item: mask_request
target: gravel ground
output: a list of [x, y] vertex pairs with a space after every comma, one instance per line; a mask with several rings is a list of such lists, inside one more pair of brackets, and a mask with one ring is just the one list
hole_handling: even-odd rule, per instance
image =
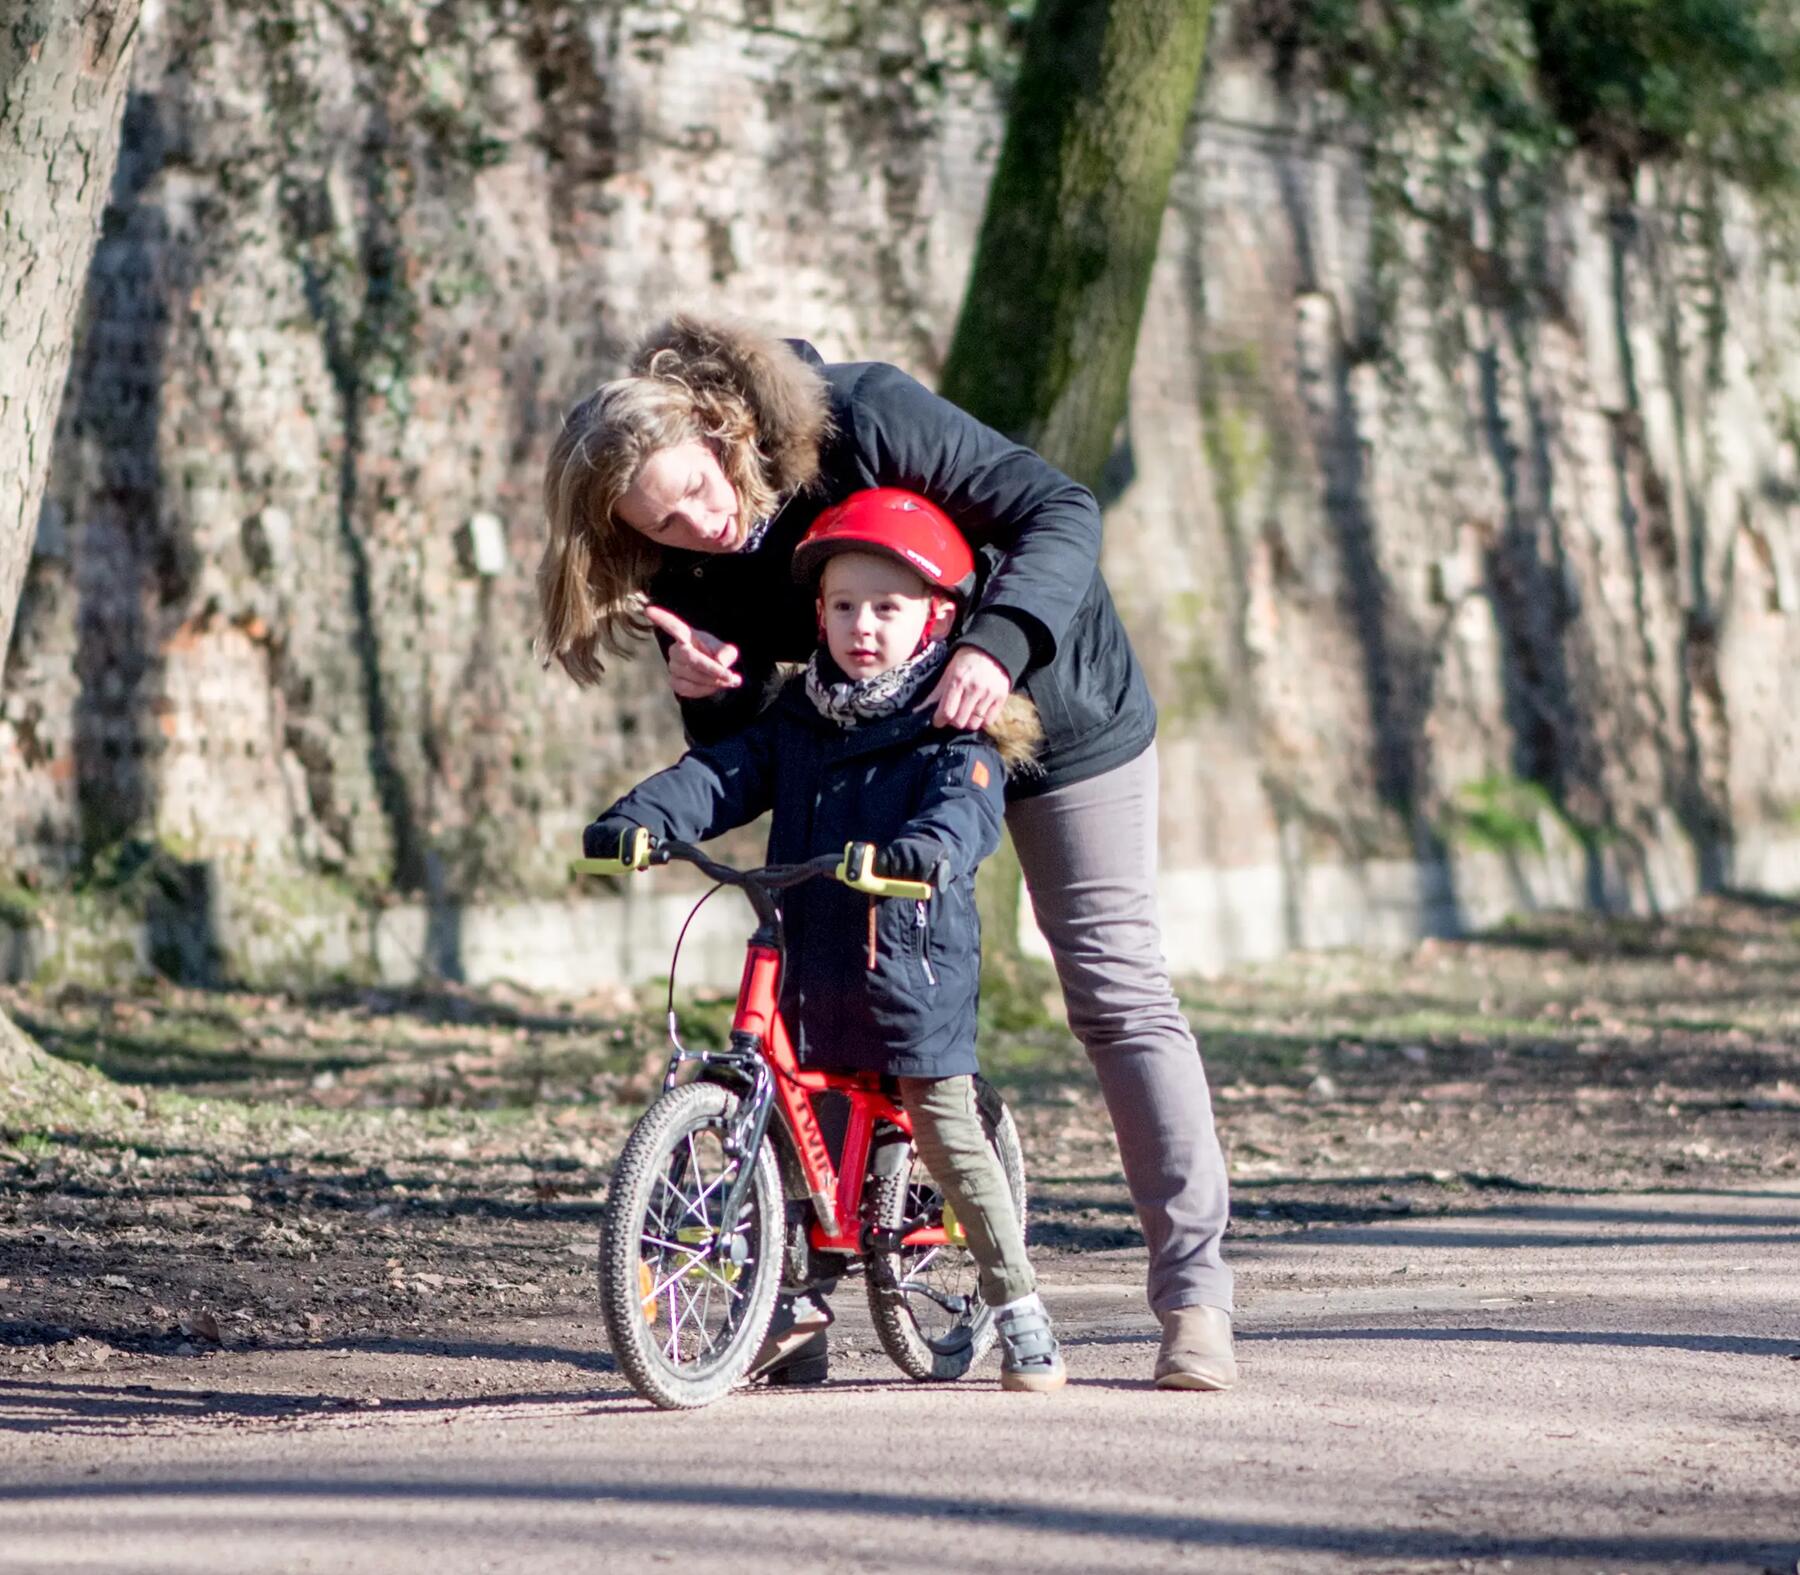
[[[1038, 981], [990, 1000], [985, 1053], [1019, 1117], [1034, 1186], [1034, 1250], [1069, 1347], [1072, 1387], [1054, 1398], [1000, 1396], [987, 1374], [955, 1387], [911, 1387], [879, 1356], [854, 1294], [841, 1294], [831, 1384], [805, 1393], [746, 1392], [694, 1417], [649, 1413], [611, 1372], [593, 1303], [594, 1226], [610, 1162], [661, 1061], [656, 1008], [624, 1000], [552, 1002], [514, 992], [12, 991], [0, 1004], [61, 1057], [102, 1069], [0, 1090], [0, 1569], [589, 1569], [601, 1548], [644, 1563], [723, 1557], [746, 1569], [1779, 1569], [1800, 1567], [1800, 908], [1723, 898], [1664, 922], [1543, 919], [1472, 941], [1428, 943], [1407, 957], [1305, 956], [1193, 986], [1184, 997], [1204, 1041], [1233, 1172], [1243, 1385], [1228, 1397], [1157, 1394], [1146, 1382], [1155, 1333], [1141, 1300], [1142, 1249], [1092, 1083]], [[720, 1002], [684, 1006], [684, 1034], [717, 1032]]]

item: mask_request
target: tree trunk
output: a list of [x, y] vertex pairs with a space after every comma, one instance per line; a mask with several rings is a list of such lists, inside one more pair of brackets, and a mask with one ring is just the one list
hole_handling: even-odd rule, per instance
[[1028, 443], [1076, 479], [1094, 486], [1114, 443], [1125, 408], [1128, 379], [1169, 187], [1204, 62], [1211, 0], [1039, 0], [1033, 12], [967, 294], [940, 385], [942, 394], [1000, 430]]
[[[3, 681], [21, 587], [34, 544], [56, 417], [69, 365], [78, 313], [89, 264], [112, 181], [140, 0], [0, 0], [0, 677]], [[45, 1063], [44, 1054], [0, 1013], [0, 1073], [15, 1074]]]
[[[1129, 376], [1170, 183], [1204, 64], [1211, 0], [1036, 0], [969, 286], [939, 388], [946, 398], [1035, 449], [1074, 478], [1094, 487], [1112, 450], [1125, 412]], [[984, 865], [978, 881], [991, 982], [1025, 983], [1018, 946], [1020, 871], [1010, 843]]]
[[20, 591], [35, 536], [57, 411], [65, 381], [87, 270], [111, 184], [140, 0], [0, 0], [0, 297], [0, 678], [4, 672]]

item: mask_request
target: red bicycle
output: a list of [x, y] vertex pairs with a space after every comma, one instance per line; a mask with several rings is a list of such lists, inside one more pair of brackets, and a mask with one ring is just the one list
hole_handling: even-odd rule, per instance
[[[778, 1007], [784, 954], [779, 892], [813, 878], [835, 878], [878, 899], [931, 900], [929, 884], [875, 876], [871, 843], [799, 864], [738, 870], [674, 839], [655, 842], [641, 829], [624, 840], [618, 859], [575, 860], [575, 872], [614, 875], [680, 860], [745, 893], [759, 923], [750, 938], [727, 1049], [687, 1049], [668, 1014], [673, 1047], [661, 1094], [637, 1122], [615, 1166], [602, 1225], [599, 1270], [602, 1309], [615, 1359], [637, 1392], [661, 1408], [709, 1405], [742, 1381], [771, 1324], [778, 1294], [830, 1289], [841, 1276], [862, 1272], [880, 1345], [915, 1380], [960, 1378], [987, 1352], [996, 1334], [961, 1229], [915, 1153], [909, 1116], [880, 1074], [801, 1068]], [[1014, 1123], [996, 1089], [977, 1078], [977, 1108], [1024, 1221], [1024, 1163]]]

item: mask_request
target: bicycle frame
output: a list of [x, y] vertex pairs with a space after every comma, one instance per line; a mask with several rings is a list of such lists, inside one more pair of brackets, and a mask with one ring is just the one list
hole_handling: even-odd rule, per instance
[[[879, 1073], [821, 1072], [800, 1067], [779, 1008], [780, 952], [757, 936], [749, 944], [732, 1027], [734, 1042], [755, 1045], [758, 1056], [774, 1072], [772, 1091], [805, 1177], [816, 1216], [809, 1236], [814, 1249], [857, 1254], [863, 1250], [860, 1203], [877, 1122], [887, 1121], [911, 1139], [912, 1127], [904, 1107], [882, 1088]], [[810, 1097], [822, 1091], [847, 1094], [850, 1108], [840, 1164], [834, 1164]], [[915, 1228], [902, 1239], [905, 1246], [945, 1245], [948, 1239], [943, 1226]]]
[[[649, 834], [641, 830], [622, 839], [619, 858], [576, 860], [571, 867], [579, 873], [620, 874], [679, 858], [744, 892], [760, 922], [749, 940], [727, 1052], [688, 1052], [676, 1041], [663, 1086], [674, 1087], [682, 1065], [691, 1062], [749, 1086], [725, 1146], [734, 1156], [754, 1156], [765, 1137], [771, 1112], [778, 1109], [806, 1183], [815, 1216], [808, 1238], [816, 1250], [860, 1254], [866, 1250], [860, 1206], [877, 1123], [888, 1122], [910, 1141], [913, 1128], [904, 1107], [883, 1088], [879, 1073], [813, 1071], [800, 1066], [779, 1007], [782, 962], [781, 917], [770, 886], [756, 878], [771, 871], [742, 871], [716, 862], [688, 844], [669, 839], [653, 852]], [[930, 885], [874, 875], [872, 844], [852, 842], [835, 868], [830, 857], [784, 868], [787, 878], [829, 875], [876, 899], [892, 896], [930, 900]], [[848, 1123], [840, 1161], [834, 1164], [810, 1096], [833, 1091], [848, 1097]], [[722, 1204], [718, 1236], [730, 1238], [752, 1169], [744, 1165]], [[942, 1246], [951, 1240], [944, 1226], [917, 1227], [900, 1238], [904, 1247]]]

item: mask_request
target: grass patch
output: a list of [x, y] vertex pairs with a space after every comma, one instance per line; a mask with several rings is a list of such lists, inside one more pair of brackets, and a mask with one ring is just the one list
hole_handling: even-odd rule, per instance
[[1456, 791], [1448, 814], [1448, 829], [1451, 839], [1472, 848], [1503, 854], [1544, 853], [1547, 847], [1542, 825], [1546, 817], [1555, 818], [1558, 812], [1553, 798], [1541, 784], [1507, 776], [1492, 776], [1461, 785]]
[[28, 928], [34, 923], [43, 906], [43, 898], [30, 888], [13, 881], [0, 880], [0, 925], [6, 925], [16, 929]]

